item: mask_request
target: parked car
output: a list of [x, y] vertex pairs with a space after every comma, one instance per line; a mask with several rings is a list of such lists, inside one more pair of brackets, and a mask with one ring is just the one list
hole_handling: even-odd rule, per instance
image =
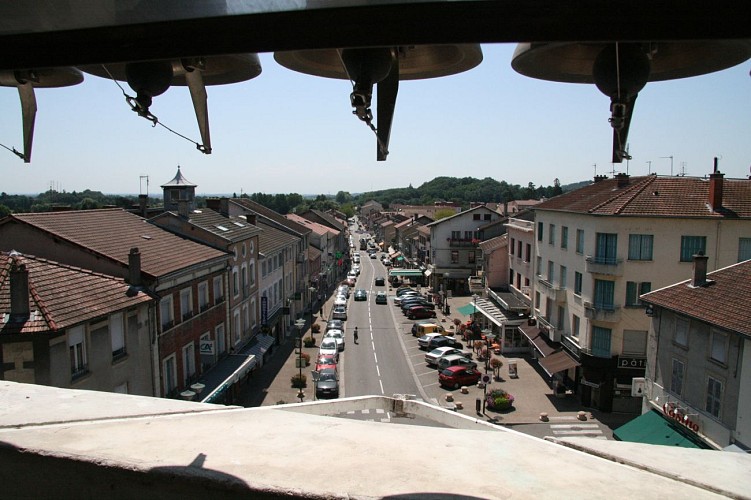
[[421, 295], [417, 292], [409, 292], [404, 294], [395, 296], [392, 302], [396, 305], [400, 305], [401, 303], [409, 298], [417, 297], [421, 297]]
[[425, 307], [429, 309], [434, 309], [435, 307], [434, 303], [429, 302], [423, 297], [416, 297], [411, 299], [402, 301], [400, 305], [402, 311], [406, 313], [406, 311], [412, 307], [416, 306], [420, 306]]
[[344, 331], [344, 323], [342, 320], [338, 319], [332, 319], [327, 322], [326, 330], [334, 329], [338, 329], [339, 330]]
[[337, 359], [332, 355], [325, 354], [327, 355], [319, 355], [316, 361], [315, 366], [315, 370], [318, 371], [329, 368], [330, 369], [337, 369]]
[[395, 293], [396, 296], [400, 296], [408, 292], [411, 292], [420, 293], [416, 290], [407, 286], [403, 286], [405, 287], [398, 287]]
[[451, 354], [442, 356], [438, 361], [437, 366], [440, 371], [450, 366], [464, 366], [475, 369], [477, 367], [477, 363], [466, 357], [460, 354]]
[[369, 253], [370, 259], [376, 259], [376, 254], [375, 252], [371, 252]]
[[345, 339], [343, 330], [332, 329], [327, 331], [326, 331], [323, 338], [325, 339], [332, 338], [337, 342], [337, 346], [339, 351], [344, 350], [345, 346]]
[[359, 276], [361, 272], [361, 268], [359, 264], [354, 264], [352, 267], [352, 271], [354, 271], [355, 272], [357, 276]]
[[436, 366], [439, 360], [444, 356], [454, 354], [458, 354], [462, 352], [458, 349], [452, 347], [446, 346], [444, 347], [440, 347], [430, 350], [425, 356], [425, 360], [428, 366]]
[[347, 279], [352, 279], [356, 281], [357, 277], [357, 272], [353, 269], [352, 269], [348, 272], [347, 277]]
[[436, 314], [434, 310], [425, 307], [421, 307], [417, 306], [419, 307], [414, 307], [409, 309], [406, 314], [409, 319], [431, 318], [435, 318]]
[[387, 259], [383, 259], [382, 262], [387, 267], [392, 265], [392, 263], [390, 259], [386, 258]]
[[429, 343], [432, 338], [437, 336], [441, 336], [441, 334], [436, 332], [432, 333], [426, 334], [418, 338], [418, 344], [419, 348], [424, 349], [426, 349]]
[[377, 292], [375, 299], [376, 304], [387, 304], [387, 296], [385, 292]]
[[[451, 347], [460, 349], [464, 346], [452, 337], [446, 336], [442, 336], [431, 339], [427, 347], [429, 349], [433, 349], [439, 347]], [[471, 358], [471, 352], [469, 356]]]
[[376, 277], [374, 281], [375, 286], [385, 286], [385, 278], [381, 276], [377, 277]]
[[354, 287], [356, 283], [356, 281], [355, 277], [350, 277], [352, 276], [348, 277], [347, 278], [345, 281], [346, 284], [351, 287]]
[[335, 298], [334, 301], [334, 305], [336, 306], [341, 305], [346, 307], [347, 303], [347, 296], [342, 294], [338, 294]]
[[347, 319], [347, 314], [346, 307], [339, 305], [340, 306], [335, 306], [332, 313], [332, 318], [336, 319], [340, 319], [346, 321]]
[[334, 356], [338, 362], [338, 355], [339, 351], [337, 343], [335, 339], [331, 338], [324, 338], [321, 342], [319, 349], [319, 357], [322, 355], [329, 355]]
[[414, 323], [411, 329], [411, 332], [413, 336], [419, 337], [425, 334], [435, 332], [440, 333], [443, 335], [449, 335], [449, 333], [440, 325], [436, 323], [431, 320], [421, 320]]
[[339, 382], [336, 370], [328, 369], [319, 371], [319, 377], [316, 386], [316, 396], [319, 398], [325, 398], [329, 397], [334, 398], [339, 398]]
[[367, 291], [363, 289], [359, 289], [355, 291], [354, 300], [357, 301], [366, 301], [367, 299]]
[[348, 285], [344, 284], [341, 284], [337, 289], [337, 294], [343, 294], [349, 297], [350, 293], [350, 289]]
[[479, 380], [481, 376], [480, 372], [476, 368], [472, 368], [464, 366], [450, 366], [439, 372], [439, 385], [455, 390], [462, 386], [467, 386], [476, 384]]

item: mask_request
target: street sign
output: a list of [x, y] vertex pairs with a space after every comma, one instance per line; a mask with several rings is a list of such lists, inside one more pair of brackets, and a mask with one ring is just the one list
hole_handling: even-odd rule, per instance
[[487, 383], [491, 382], [489, 381], [491, 380], [489, 375], [485, 374], [482, 378], [483, 383], [487, 384]]
[[214, 355], [214, 348], [215, 342], [212, 340], [200, 340], [199, 346], [200, 354], [210, 355]]

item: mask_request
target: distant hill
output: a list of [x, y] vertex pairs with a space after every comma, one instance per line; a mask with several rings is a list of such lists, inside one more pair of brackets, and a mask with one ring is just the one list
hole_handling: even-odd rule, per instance
[[361, 203], [373, 199], [386, 206], [393, 203], [419, 205], [432, 204], [437, 201], [450, 201], [467, 207], [470, 202], [491, 202], [500, 203], [513, 200], [550, 198], [564, 192], [579, 188], [592, 182], [585, 181], [560, 187], [557, 178], [552, 186], [538, 187], [531, 183], [524, 187], [497, 180], [490, 178], [478, 179], [470, 177], [459, 178], [453, 177], [438, 177], [416, 188], [411, 185], [405, 188], [395, 188], [377, 191], [362, 193], [355, 197], [355, 203]]

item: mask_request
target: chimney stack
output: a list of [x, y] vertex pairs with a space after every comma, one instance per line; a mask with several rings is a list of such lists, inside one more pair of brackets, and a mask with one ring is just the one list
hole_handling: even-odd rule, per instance
[[608, 177], [605, 175], [595, 175], [594, 178], [594, 183], [597, 183], [602, 181], [606, 179]]
[[255, 213], [251, 212], [246, 212], [245, 214], [246, 220], [249, 224], [256, 225], [257, 225], [257, 218]]
[[617, 173], [615, 177], [617, 181], [617, 186], [618, 188], [622, 188], [628, 186], [629, 182], [629, 175], [624, 173]]
[[188, 219], [188, 201], [186, 200], [182, 200], [182, 199], [178, 201], [178, 214], [181, 218]]
[[132, 286], [141, 286], [141, 255], [139, 249], [136, 247], [131, 248], [128, 256], [129, 264], [129, 284]]
[[139, 204], [139, 211], [141, 216], [145, 218], [147, 217], [147, 209], [148, 195], [144, 194], [139, 194], [138, 200]]
[[220, 205], [219, 210], [220, 214], [225, 217], [229, 217], [229, 198], [225, 197], [221, 197], [219, 201], [220, 201]]
[[29, 319], [30, 314], [29, 301], [29, 274], [25, 264], [20, 264], [14, 259], [10, 272], [10, 297], [11, 301], [10, 308], [10, 322], [23, 322]]
[[718, 160], [715, 156], [714, 161], [714, 172], [709, 175], [709, 185], [708, 202], [712, 211], [716, 211], [722, 207], [723, 195], [723, 179], [724, 175], [718, 171]]
[[216, 212], [220, 212], [220, 199], [218, 198], [207, 198], [206, 200], [206, 204], [207, 208], [216, 211]]
[[706, 278], [707, 272], [707, 265], [708, 257], [700, 253], [693, 256], [693, 262], [694, 266], [693, 271], [693, 275], [691, 285], [693, 287], [699, 287], [704, 286], [707, 282]]

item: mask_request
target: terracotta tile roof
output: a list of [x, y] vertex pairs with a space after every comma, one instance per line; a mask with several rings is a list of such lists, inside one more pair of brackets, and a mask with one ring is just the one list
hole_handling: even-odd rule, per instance
[[[16, 253], [0, 252], [0, 334], [54, 332], [152, 300], [147, 294], [135, 290], [129, 295], [130, 287], [124, 280], [44, 259]], [[10, 270], [12, 264], [25, 264], [29, 274], [29, 292], [30, 319], [24, 322], [9, 323], [10, 305]]]
[[127, 266], [130, 248], [138, 247], [141, 254], [142, 271], [154, 278], [191, 266], [215, 259], [226, 257], [226, 253], [175, 235], [152, 224], [140, 217], [120, 209], [103, 209], [60, 212], [14, 214], [4, 220], [5, 224], [17, 221], [30, 225], [89, 250], [106, 258]]
[[655, 175], [648, 176], [631, 177], [623, 187], [618, 186], [618, 179], [606, 179], [558, 196], [536, 205], [533, 210], [552, 210], [601, 215], [640, 216], [699, 217], [737, 217], [746, 218], [751, 217], [751, 179], [723, 179], [723, 201], [721, 210], [712, 211], [709, 206], [709, 179], [686, 177], [659, 177]]
[[684, 315], [751, 337], [751, 259], [707, 274], [708, 285], [699, 287], [692, 287], [689, 280], [648, 293], [641, 297], [643, 301], [672, 310]]
[[347, 226], [332, 215], [325, 212], [318, 210], [312, 209], [309, 211], [316, 215], [320, 218], [325, 221], [325, 225], [326, 225], [340, 232], [345, 230]]
[[503, 248], [507, 246], [508, 237], [506, 234], [499, 236], [480, 242], [479, 246], [484, 252], [488, 254], [500, 248]]
[[309, 220], [299, 215], [295, 214], [287, 214], [285, 217], [291, 220], [307, 227], [312, 230], [315, 234], [319, 235], [323, 235], [328, 233], [335, 236], [339, 233], [337, 231], [331, 228], [322, 224]]

